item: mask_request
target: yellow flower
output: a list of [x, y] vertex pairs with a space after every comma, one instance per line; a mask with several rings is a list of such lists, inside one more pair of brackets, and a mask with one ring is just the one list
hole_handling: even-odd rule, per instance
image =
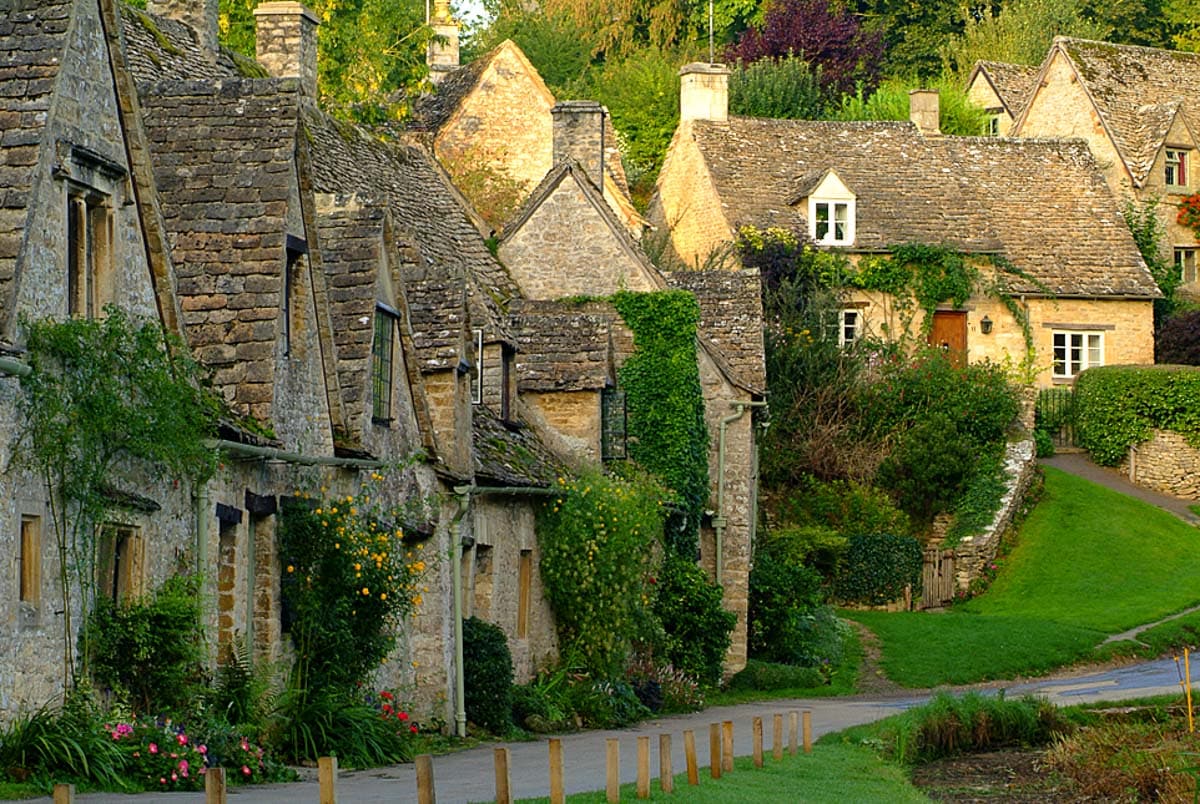
[[322, 514], [322, 509], [318, 507], [315, 511], [314, 513], [318, 516]]
[[381, 593], [379, 598], [383, 601], [386, 601], [387, 597], [387, 593]]
[[417, 595], [412, 599], [413, 605], [420, 606], [422, 603], [422, 599], [421, 595]]
[[335, 542], [334, 546], [336, 550], [340, 550], [340, 542]]
[[355, 562], [354, 569], [357, 571], [361, 570], [361, 564]]
[[362, 590], [362, 594], [365, 596], [369, 596], [369, 588], [367, 587], [363, 587]]
[[294, 571], [294, 566], [292, 565], [288, 565], [287, 568], [287, 572], [289, 573], [293, 573]]

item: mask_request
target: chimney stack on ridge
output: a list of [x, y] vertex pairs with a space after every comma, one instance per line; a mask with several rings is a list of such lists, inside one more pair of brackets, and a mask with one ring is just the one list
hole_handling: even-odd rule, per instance
[[428, 45], [427, 62], [430, 71], [429, 78], [432, 83], [438, 84], [452, 71], [460, 65], [459, 39], [460, 23], [452, 18], [448, 0], [435, 0], [434, 8], [429, 22], [435, 36]]
[[910, 121], [917, 127], [921, 134], [928, 136], [940, 136], [940, 107], [939, 94], [937, 90], [922, 89], [910, 90]]
[[680, 69], [680, 113], [681, 121], [696, 120], [705, 120], [725, 123], [728, 119], [728, 86], [730, 71], [725, 65], [702, 63], [690, 63]]
[[253, 12], [256, 19], [256, 57], [271, 76], [278, 78], [299, 78], [303, 93], [317, 98], [317, 28], [320, 23], [314, 12], [298, 2], [276, 0], [262, 3]]

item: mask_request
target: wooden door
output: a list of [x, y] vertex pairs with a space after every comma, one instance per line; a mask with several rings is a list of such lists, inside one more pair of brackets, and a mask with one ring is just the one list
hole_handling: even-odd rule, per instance
[[932, 345], [946, 351], [954, 365], [959, 366], [965, 365], [967, 349], [967, 315], [965, 311], [935, 311], [928, 341]]

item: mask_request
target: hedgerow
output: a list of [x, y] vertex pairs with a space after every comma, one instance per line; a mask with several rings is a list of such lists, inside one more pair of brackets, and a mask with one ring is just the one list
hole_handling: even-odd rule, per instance
[[1155, 428], [1181, 433], [1194, 446], [1200, 445], [1200, 368], [1173, 366], [1107, 366], [1087, 370], [1078, 377], [1075, 384], [1075, 420], [1077, 442], [1101, 465], [1115, 465], [1123, 459], [1132, 445], [1148, 439]]

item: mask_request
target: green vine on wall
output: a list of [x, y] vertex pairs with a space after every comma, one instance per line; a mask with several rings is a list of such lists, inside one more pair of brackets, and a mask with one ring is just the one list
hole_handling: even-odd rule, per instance
[[696, 354], [696, 336], [700, 308], [693, 294], [681, 289], [648, 293], [618, 292], [609, 299], [634, 335], [635, 350], [620, 370], [620, 383], [626, 394], [630, 457], [646, 470], [660, 477], [676, 496], [684, 520], [668, 534], [669, 543], [682, 555], [695, 555], [701, 515], [709, 497], [708, 460], [708, 436]]
[[[64, 620], [64, 687], [76, 678], [72, 624], [75, 595], [86, 609], [94, 599], [100, 532], [121, 496], [115, 478], [133, 462], [161, 468], [169, 477], [201, 483], [216, 469], [216, 452], [204, 444], [215, 432], [222, 405], [203, 383], [200, 369], [179, 341], [166, 336], [157, 323], [135, 323], [119, 310], [109, 306], [103, 319], [24, 321], [31, 373], [23, 378], [21, 459], [41, 477], [50, 493], [50, 509], [58, 556]], [[80, 650], [85, 662], [88, 653], [85, 643]]]

